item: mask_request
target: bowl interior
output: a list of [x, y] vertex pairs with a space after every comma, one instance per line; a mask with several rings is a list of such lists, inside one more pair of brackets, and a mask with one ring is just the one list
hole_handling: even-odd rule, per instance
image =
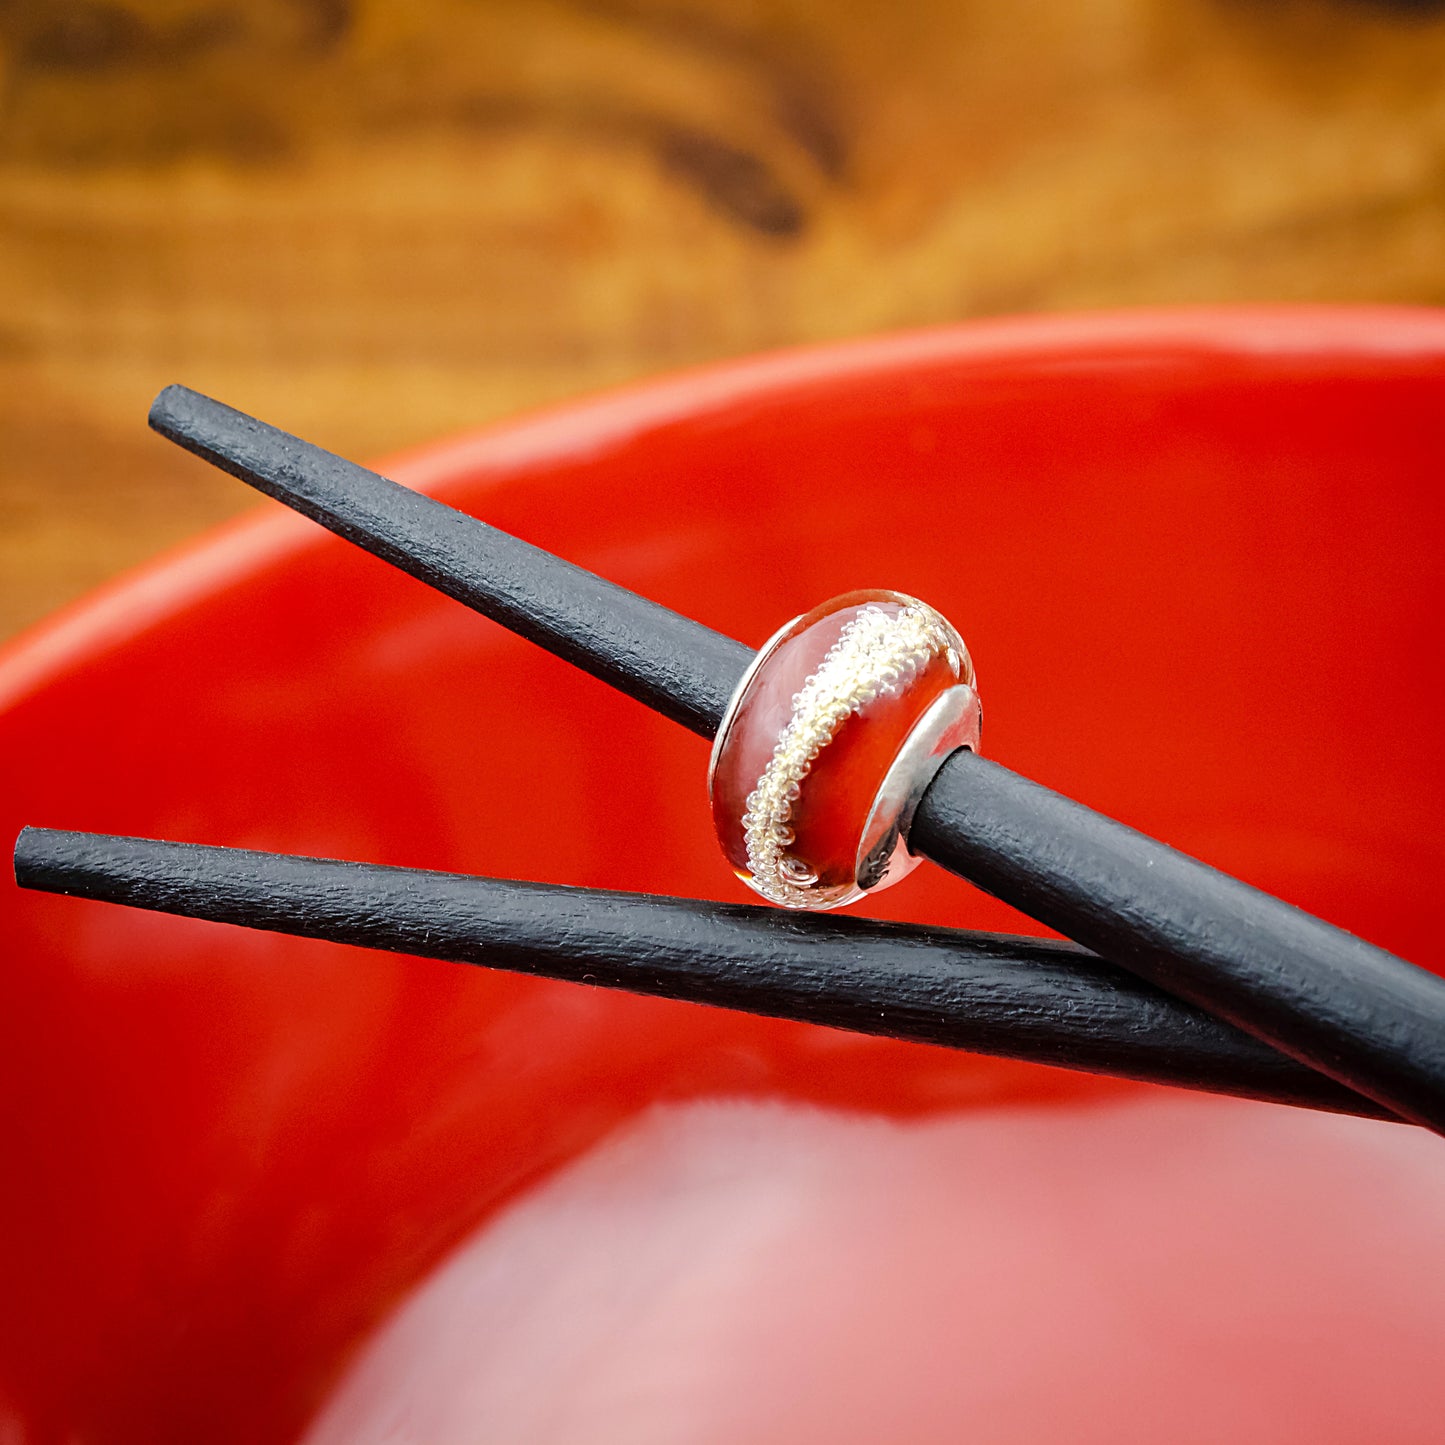
[[[1143, 1396], [1179, 1426], [1293, 1439], [1281, 1391], [1322, 1401], [1303, 1440], [1404, 1439], [1445, 1401], [1425, 1362], [1443, 1324], [1440, 1166], [1420, 1133], [1207, 1100], [826, 1031], [20, 893], [0, 889], [0, 1087], [6, 1100], [1, 1407], [30, 1429], [117, 1440], [290, 1438], [312, 1416], [363, 1339], [437, 1263], [512, 1240], [511, 1258], [558, 1262], [604, 1238], [638, 1262], [587, 1304], [522, 1272], [488, 1307], [553, 1309], [602, 1378], [642, 1377], [714, 1425], [656, 1439], [879, 1438], [864, 1359], [916, 1440], [965, 1419], [978, 1439], [1116, 1439]], [[397, 459], [390, 474], [752, 644], [818, 600], [863, 586], [924, 596], [959, 625], [979, 666], [990, 756], [1432, 967], [1440, 967], [1442, 533], [1439, 469], [1445, 398], [1445, 319], [1370, 311], [1199, 314], [981, 326], [740, 364], [636, 390]], [[742, 898], [708, 831], [706, 744], [297, 518], [267, 513], [126, 584], [13, 651], [0, 669], [4, 836], [32, 822], [627, 889]], [[666, 1191], [676, 1179], [791, 1180], [799, 1157], [822, 1161], [803, 1185], [756, 1200], [779, 1258], [814, 1257], [815, 1274], [727, 1267], [746, 1300], [735, 1329], [671, 1372], [606, 1312], [682, 1219], [715, 1236], [729, 1188]], [[877, 901], [879, 913], [989, 929], [1038, 930], [959, 880], [925, 868]], [[544, 1380], [545, 1351], [477, 1336], [497, 1378]], [[702, 1289], [642, 1297], [647, 1319], [717, 1319], [717, 1299]], [[988, 1340], [1010, 1405], [977, 1390], [950, 1352]], [[408, 1387], [392, 1356], [338, 1439]], [[404, 1344], [470, 1327], [465, 1290]], [[861, 1188], [877, 1214], [838, 1222], [819, 1201]], [[1250, 1346], [1229, 1299], [1266, 1312], [1268, 1345]], [[905, 1354], [944, 1384], [891, 1391]], [[766, 1317], [809, 1349], [761, 1351]], [[549, 1439], [527, 1418], [487, 1438]], [[1224, 1371], [1224, 1417], [1197, 1406]], [[622, 1402], [616, 1439], [648, 1439]], [[1154, 1383], [1129, 1397], [1142, 1358]]]

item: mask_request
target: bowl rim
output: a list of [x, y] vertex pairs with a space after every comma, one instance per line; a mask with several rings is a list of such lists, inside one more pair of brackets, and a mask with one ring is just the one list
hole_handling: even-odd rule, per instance
[[[1266, 304], [1185, 306], [1073, 312], [964, 321], [788, 347], [663, 373], [543, 406], [388, 454], [369, 464], [430, 495], [441, 493], [461, 474], [539, 464], [551, 458], [584, 454], [664, 424], [719, 411], [738, 402], [870, 374], [882, 375], [946, 361], [966, 368], [1043, 355], [1083, 360], [1143, 351], [1172, 351], [1179, 356], [1298, 357], [1329, 355], [1371, 358], [1445, 356], [1445, 308], [1363, 304]], [[0, 645], [0, 714], [15, 707], [63, 676], [202, 601], [308, 549], [336, 542], [329, 533], [277, 504], [263, 504], [130, 567]]]

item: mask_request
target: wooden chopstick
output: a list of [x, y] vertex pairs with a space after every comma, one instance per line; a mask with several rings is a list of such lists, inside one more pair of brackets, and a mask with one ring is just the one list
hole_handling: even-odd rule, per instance
[[1242, 1033], [1071, 945], [1043, 940], [895, 924], [835, 915], [803, 918], [767, 908], [501, 880], [208, 846], [28, 828], [15, 845], [16, 879], [22, 886], [195, 918], [561, 979], [1098, 1073], [1338, 1112], [1388, 1118], [1387, 1111]]
[[[945, 764], [917, 811], [911, 842], [921, 853], [1163, 989], [1196, 1004], [1403, 1116], [1445, 1133], [1445, 981], [1312, 916], [970, 753], [960, 752]], [[741, 645], [476, 520], [188, 389], [170, 386], [155, 400], [150, 423], [160, 433], [375, 554], [704, 735], [711, 735], [750, 655]]]

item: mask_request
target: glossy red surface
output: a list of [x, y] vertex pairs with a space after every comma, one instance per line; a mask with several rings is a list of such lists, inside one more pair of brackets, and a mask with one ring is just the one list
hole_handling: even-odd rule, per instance
[[[524, 1398], [569, 1394], [573, 1372], [625, 1384], [660, 1330], [707, 1343], [667, 1385], [691, 1402], [691, 1434], [646, 1425], [647, 1393], [611, 1397], [607, 1439], [746, 1439], [961, 1438], [987, 1442], [1145, 1438], [1409, 1442], [1439, 1438], [1445, 1263], [1440, 1147], [1420, 1132], [1211, 1101], [725, 1014], [26, 894], [0, 886], [0, 1439], [236, 1442], [295, 1437], [374, 1325], [462, 1240], [483, 1251], [538, 1200], [531, 1249], [565, 1266], [610, 1241], [611, 1314], [521, 1281], [477, 1306], [532, 1311], [532, 1332], [509, 1339], [496, 1314], [473, 1319], [465, 1369], [507, 1373]], [[441, 445], [394, 464], [397, 476], [751, 643], [816, 599], [877, 582], [926, 598], [960, 627], [988, 685], [988, 754], [1431, 966], [1441, 967], [1442, 802], [1445, 317], [1431, 312], [1266, 310], [1017, 321], [900, 337], [720, 367]], [[11, 649], [0, 665], [0, 837], [30, 822], [592, 884], [746, 898], [718, 858], [703, 787], [707, 745], [277, 508], [112, 590]], [[659, 1118], [647, 1106], [719, 1098], [771, 1104], [778, 1147], [698, 1136], [748, 1184], [759, 1245], [703, 1181], [684, 1191], [636, 1152], [613, 1195], [564, 1191]], [[954, 878], [923, 868], [874, 911], [990, 928], [1026, 925]], [[668, 1220], [737, 1284], [721, 1334], [715, 1292], [666, 1292]], [[960, 1398], [951, 1350], [983, 1339], [1004, 1383]], [[962, 1154], [878, 1139], [932, 1127], [963, 1129]], [[828, 1132], [816, 1149], [788, 1143], [789, 1119]], [[821, 1159], [806, 1190], [785, 1184], [799, 1157]]]

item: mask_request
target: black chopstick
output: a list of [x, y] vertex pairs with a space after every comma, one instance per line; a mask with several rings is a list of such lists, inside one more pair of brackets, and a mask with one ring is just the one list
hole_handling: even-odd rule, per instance
[[[966, 751], [946, 763], [918, 809], [910, 841], [920, 852], [1034, 917], [1173, 994], [1204, 1008], [1401, 1115], [1445, 1133], [1445, 982], [1326, 923]], [[373, 553], [704, 735], [711, 735], [750, 655], [743, 646], [476, 520], [188, 389], [170, 386], [155, 400], [150, 423], [162, 434]]]
[[532, 974], [1157, 1083], [1373, 1117], [1389, 1113], [1271, 1048], [1069, 944], [844, 917], [804, 918], [767, 908], [501, 880], [208, 846], [29, 828], [17, 840], [14, 871], [21, 886], [248, 927]]

